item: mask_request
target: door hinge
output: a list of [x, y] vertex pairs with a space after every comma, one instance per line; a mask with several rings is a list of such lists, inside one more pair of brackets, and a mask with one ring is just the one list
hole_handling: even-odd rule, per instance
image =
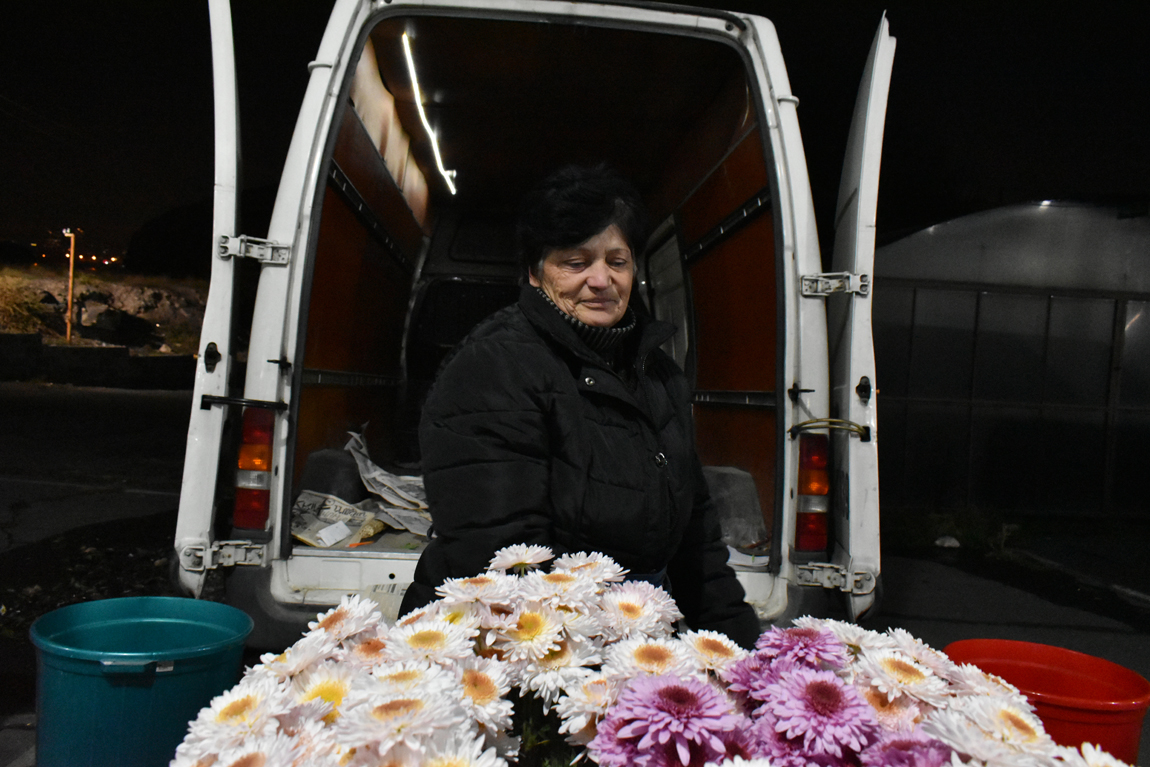
[[265, 545], [243, 540], [217, 541], [207, 545], [194, 544], [182, 547], [179, 554], [180, 564], [183, 569], [192, 572], [201, 572], [218, 568], [240, 565], [263, 566], [265, 558]]
[[291, 247], [287, 245], [244, 235], [236, 237], [224, 235], [220, 237], [219, 254], [222, 258], [242, 257], [251, 258], [272, 265], [287, 265], [290, 259]]
[[845, 568], [829, 563], [812, 563], [796, 566], [797, 580], [800, 585], [817, 586], [830, 589], [835, 589], [857, 595], [869, 594], [874, 590], [876, 581], [874, 574], [864, 571], [850, 572]]
[[869, 275], [845, 272], [806, 275], [800, 276], [800, 292], [805, 297], [824, 297], [834, 293], [852, 293], [865, 297], [869, 296], [870, 284]]

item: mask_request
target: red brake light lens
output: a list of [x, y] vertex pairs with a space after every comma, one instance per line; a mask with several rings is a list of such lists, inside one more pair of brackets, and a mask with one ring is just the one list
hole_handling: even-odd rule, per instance
[[802, 495], [829, 495], [829, 476], [828, 472], [829, 442], [827, 435], [819, 434], [801, 434], [799, 440], [799, 461], [798, 492]]
[[233, 525], [238, 528], [259, 529], [266, 527], [270, 506], [270, 472], [272, 464], [272, 447], [275, 418], [275, 412], [261, 408], [248, 408], [243, 412], [242, 439], [238, 455]]

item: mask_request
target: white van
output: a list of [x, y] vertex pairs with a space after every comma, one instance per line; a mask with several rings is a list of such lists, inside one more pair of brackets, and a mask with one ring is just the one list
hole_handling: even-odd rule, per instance
[[[680, 327], [667, 347], [693, 381], [698, 448], [721, 513], [732, 564], [764, 621], [794, 615], [815, 595], [842, 594], [852, 619], [875, 606], [880, 579], [875, 368], [870, 323], [870, 285], [880, 150], [894, 42], [882, 20], [864, 73], [839, 198], [832, 269], [823, 271], [797, 114], [775, 28], [758, 16], [631, 0], [337, 0], [310, 73], [266, 237], [236, 230], [237, 108], [228, 0], [211, 0], [215, 76], [216, 180], [211, 284], [201, 339], [175, 543], [180, 586], [199, 597], [208, 571], [229, 566], [228, 598], [257, 618], [251, 644], [270, 646], [293, 642], [304, 622], [351, 592], [372, 596], [393, 619], [426, 538], [391, 530], [367, 546], [326, 548], [302, 543], [291, 535], [293, 505], [304, 489], [356, 501], [366, 494], [344, 445], [361, 428], [372, 462], [398, 474], [419, 474], [416, 432], [421, 404], [442, 359], [480, 319], [517, 298], [517, 273], [509, 236], [519, 195], [561, 164], [607, 161], [637, 185], [658, 225], [640, 261], [635, 289], [654, 315]], [[234, 310], [241, 277], [258, 279], [253, 317], [238, 327]], [[231, 372], [246, 360], [242, 388]]]

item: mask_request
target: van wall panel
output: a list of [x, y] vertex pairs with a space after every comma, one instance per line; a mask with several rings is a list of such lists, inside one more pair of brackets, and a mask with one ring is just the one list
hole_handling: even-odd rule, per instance
[[719, 224], [736, 209], [768, 185], [767, 169], [764, 158], [762, 142], [759, 131], [755, 129], [746, 134], [731, 152], [690, 197], [678, 211], [681, 236], [685, 244], [690, 245], [698, 241], [709, 231]]
[[773, 392], [776, 387], [777, 299], [775, 274], [773, 221], [769, 215], [762, 214], [713, 248], [689, 267], [695, 318], [696, 388], [706, 390]]
[[775, 411], [696, 403], [694, 407], [697, 451], [704, 466], [730, 466], [749, 472], [754, 479], [766, 530], [772, 530], [775, 494], [776, 430], [777, 423]]
[[301, 390], [299, 414], [296, 426], [296, 449], [293, 485], [298, 483], [308, 456], [315, 451], [327, 448], [341, 448], [348, 442], [348, 430], [358, 430], [367, 423], [366, 440], [371, 456], [376, 463], [387, 464], [396, 454], [394, 417], [396, 412], [397, 390], [392, 387], [351, 387], [310, 385]]
[[399, 354], [410, 279], [374, 237], [370, 236], [340, 196], [329, 188], [325, 197], [309, 303], [307, 336], [303, 363], [307, 368], [391, 375], [399, 374]]
[[359, 117], [353, 109], [345, 109], [333, 159], [365, 201], [373, 214], [379, 218], [391, 238], [397, 242], [407, 258], [414, 262], [422, 245], [423, 232], [397, 183], [389, 172]]

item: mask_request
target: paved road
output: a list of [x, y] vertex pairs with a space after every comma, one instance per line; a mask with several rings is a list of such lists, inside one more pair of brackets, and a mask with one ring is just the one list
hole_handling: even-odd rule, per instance
[[[191, 397], [189, 392], [124, 391], [30, 384], [0, 384], [0, 551], [100, 519], [127, 518], [175, 508]], [[1113, 591], [1105, 579], [1105, 547], [1098, 548], [1098, 569], [1078, 580], [1066, 574], [1067, 568], [1092, 566], [1090, 562], [1059, 553], [1081, 551], [1071, 540], [1031, 551], [1043, 557], [1061, 557], [1058, 583], [1071, 584], [1057, 590], [1023, 589], [973, 572], [941, 551], [936, 558], [884, 557], [885, 594], [881, 614], [868, 626], [877, 629], [899, 625], [940, 650], [953, 641], [970, 638], [1018, 639], [1061, 646], [1111, 660], [1150, 678], [1150, 636], [1138, 627], [1150, 625], [1142, 611], [1138, 620], [1115, 619], [1113, 611], [1098, 608], [1097, 593], [1122, 593], [1136, 604], [1150, 603], [1125, 584]], [[31, 714], [24, 713], [0, 723], [0, 766], [29, 767], [33, 764]], [[1150, 766], [1150, 723], [1144, 726], [1140, 763]], [[1128, 552], [1135, 562], [1145, 562], [1150, 543], [1141, 538], [1142, 554]], [[1123, 541], [1128, 548], [1140, 542]]]
[[125, 390], [28, 383], [1, 382], [0, 393], [0, 552], [78, 527], [106, 520], [149, 515], [177, 508], [192, 392]]

